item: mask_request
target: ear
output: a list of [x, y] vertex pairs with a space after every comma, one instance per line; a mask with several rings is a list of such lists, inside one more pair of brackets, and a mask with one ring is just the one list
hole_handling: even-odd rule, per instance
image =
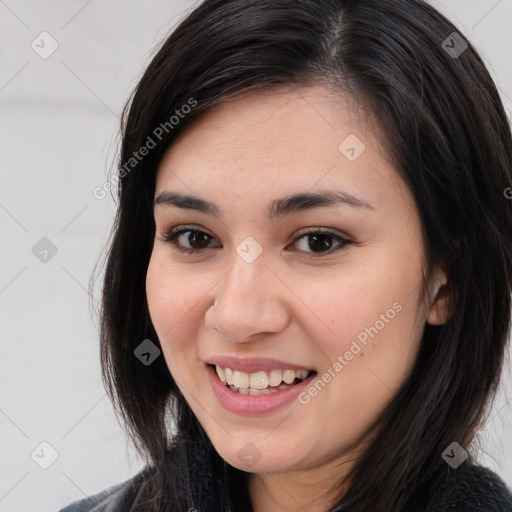
[[447, 322], [451, 315], [449, 302], [450, 296], [447, 277], [445, 272], [439, 268], [437, 268], [432, 276], [430, 284], [428, 297], [429, 301], [429, 310], [427, 319], [427, 323], [434, 325], [441, 325]]

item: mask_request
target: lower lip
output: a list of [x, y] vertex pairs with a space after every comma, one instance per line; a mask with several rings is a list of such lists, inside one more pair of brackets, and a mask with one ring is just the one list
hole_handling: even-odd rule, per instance
[[242, 415], [259, 415], [273, 412], [293, 402], [298, 396], [309, 384], [316, 374], [314, 373], [304, 380], [286, 389], [275, 392], [265, 395], [256, 396], [250, 395], [243, 395], [233, 391], [220, 381], [215, 370], [212, 366], [207, 365], [208, 372], [211, 386], [216, 397], [224, 408], [234, 413]]

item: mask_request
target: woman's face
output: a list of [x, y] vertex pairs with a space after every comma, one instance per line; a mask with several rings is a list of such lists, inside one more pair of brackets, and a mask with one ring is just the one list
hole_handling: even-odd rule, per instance
[[[154, 214], [157, 232], [146, 280], [148, 307], [170, 372], [219, 454], [236, 468], [255, 473], [325, 470], [325, 474], [340, 474], [336, 464], [351, 458], [363, 445], [367, 431], [411, 371], [426, 321], [441, 323], [439, 309], [426, 301], [422, 292], [423, 250], [419, 219], [413, 197], [387, 159], [374, 124], [347, 100], [319, 86], [301, 89], [254, 93], [210, 110], [191, 124], [165, 155], [157, 174]], [[194, 253], [179, 252], [170, 241], [162, 241], [174, 227], [182, 233], [170, 235], [177, 245]], [[221, 379], [229, 378], [240, 393], [227, 387]], [[432, 299], [442, 279], [436, 279]]]

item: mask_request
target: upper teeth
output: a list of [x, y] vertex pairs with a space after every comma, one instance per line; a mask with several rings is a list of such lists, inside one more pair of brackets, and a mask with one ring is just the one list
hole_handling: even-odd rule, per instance
[[308, 376], [309, 370], [292, 370], [288, 369], [284, 370], [259, 371], [254, 373], [248, 373], [216, 365], [216, 371], [221, 381], [238, 388], [253, 389], [264, 389], [268, 387], [278, 386], [283, 382], [287, 384], [292, 384], [295, 378], [302, 380]]

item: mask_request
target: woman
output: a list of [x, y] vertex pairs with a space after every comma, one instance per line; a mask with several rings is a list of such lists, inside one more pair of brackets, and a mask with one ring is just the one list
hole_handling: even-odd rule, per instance
[[147, 467], [134, 478], [64, 509], [70, 511], [377, 511], [512, 511], [512, 495], [496, 474], [477, 465], [468, 451], [499, 383], [510, 325], [512, 274], [512, 204], [505, 192], [512, 182], [512, 137], [496, 87], [477, 53], [448, 20], [421, 0], [206, 0], [175, 29], [149, 65], [125, 111], [119, 175], [119, 205], [108, 256], [103, 293], [101, 344], [104, 381]]

